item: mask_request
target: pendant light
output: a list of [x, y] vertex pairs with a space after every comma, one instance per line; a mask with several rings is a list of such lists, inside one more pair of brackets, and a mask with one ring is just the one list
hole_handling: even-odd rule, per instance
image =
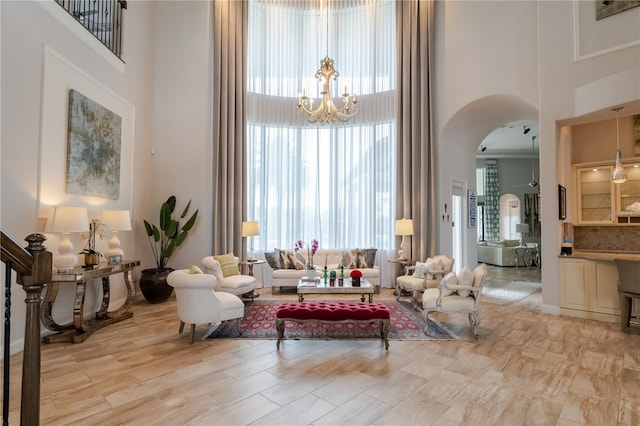
[[612, 181], [617, 184], [624, 183], [627, 179], [626, 174], [623, 167], [621, 163], [621, 153], [619, 143], [619, 111], [624, 107], [618, 107], [611, 110], [616, 112], [616, 118], [617, 140], [617, 148], [615, 156], [615, 167], [612, 174]]

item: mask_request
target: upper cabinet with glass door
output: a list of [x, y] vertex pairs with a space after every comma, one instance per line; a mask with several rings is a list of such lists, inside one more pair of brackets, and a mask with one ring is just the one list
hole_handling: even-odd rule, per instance
[[577, 193], [577, 201], [578, 223], [583, 224], [609, 224], [613, 223], [615, 218], [614, 191], [614, 185], [611, 179], [612, 170], [612, 166], [599, 166], [597, 167], [580, 168], [576, 169]]
[[628, 164], [624, 166], [627, 177], [627, 179], [624, 183], [616, 184], [618, 193], [617, 202], [617, 221], [622, 224], [627, 223], [631, 223], [640, 224], [640, 164]]

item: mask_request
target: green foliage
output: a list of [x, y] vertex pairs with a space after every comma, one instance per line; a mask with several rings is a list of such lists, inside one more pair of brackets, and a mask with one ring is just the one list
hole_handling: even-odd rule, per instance
[[159, 227], [144, 220], [145, 228], [156, 263], [158, 269], [164, 269], [175, 250], [178, 247], [186, 240], [188, 233], [192, 228], [197, 218], [198, 209], [184, 223], [180, 222], [187, 217], [191, 206], [191, 201], [189, 201], [177, 220], [172, 217], [176, 206], [176, 197], [172, 195], [163, 203], [160, 209], [159, 220]]

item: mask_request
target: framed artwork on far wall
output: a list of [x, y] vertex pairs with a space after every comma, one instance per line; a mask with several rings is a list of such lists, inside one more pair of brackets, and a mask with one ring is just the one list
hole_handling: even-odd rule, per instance
[[566, 189], [562, 185], [558, 185], [558, 196], [559, 216], [559, 220], [565, 220], [566, 218]]
[[476, 191], [472, 190], [468, 190], [468, 228], [476, 228], [477, 224], [477, 198]]

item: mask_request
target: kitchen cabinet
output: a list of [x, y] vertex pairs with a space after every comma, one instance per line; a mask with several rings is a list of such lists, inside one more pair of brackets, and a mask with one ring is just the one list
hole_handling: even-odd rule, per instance
[[640, 224], [640, 164], [629, 164], [624, 166], [627, 177], [627, 181], [621, 184], [616, 184], [617, 198], [617, 222], [623, 224], [623, 223]]
[[560, 306], [561, 314], [575, 317], [612, 322], [620, 322], [620, 300], [617, 285], [618, 273], [614, 261], [599, 261], [580, 258], [560, 257], [559, 265], [560, 277]]
[[612, 166], [599, 166], [597, 167], [576, 168], [577, 210], [578, 215], [577, 220], [579, 224], [612, 224], [615, 218], [614, 185], [611, 180]]

